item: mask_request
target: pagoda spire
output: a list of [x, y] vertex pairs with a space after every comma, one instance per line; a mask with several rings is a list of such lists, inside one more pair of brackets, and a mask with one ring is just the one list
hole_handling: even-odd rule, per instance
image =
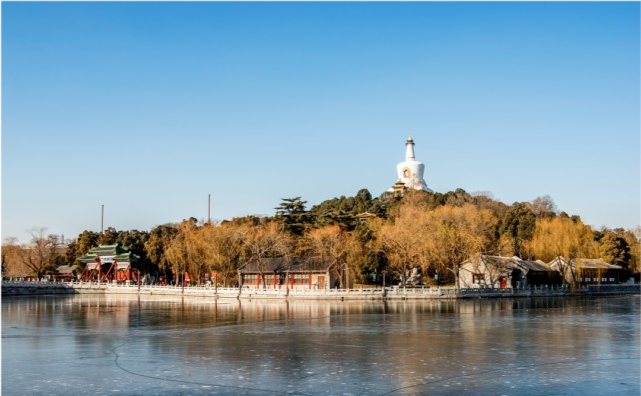
[[413, 141], [412, 137], [410, 134], [406, 143], [406, 161], [411, 161], [415, 160], [414, 145], [415, 145]]

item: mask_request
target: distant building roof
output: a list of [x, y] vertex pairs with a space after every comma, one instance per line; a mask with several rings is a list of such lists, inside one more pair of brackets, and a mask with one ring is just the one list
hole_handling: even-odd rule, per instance
[[[622, 267], [617, 265], [607, 263], [601, 258], [597, 259], [575, 258], [570, 261], [569, 265], [574, 268], [578, 267], [585, 269], [622, 269]], [[553, 268], [558, 269], [558, 267], [567, 266], [568, 264], [567, 260], [564, 257], [560, 256], [550, 262], [548, 265]]]
[[374, 214], [368, 212], [364, 212], [362, 213], [356, 214], [355, 217], [361, 222], [365, 222], [370, 219], [372, 218], [376, 218], [377, 216]]
[[517, 257], [513, 258], [517, 260], [517, 265], [526, 268], [531, 271], [553, 271], [553, 269], [543, 262], [539, 260], [533, 261], [524, 260]]
[[73, 266], [63, 265], [56, 268], [57, 273], [61, 275], [69, 275], [73, 274]]
[[517, 267], [526, 272], [532, 271], [541, 272], [550, 272], [554, 271], [550, 266], [539, 260], [534, 261], [524, 260], [516, 256], [509, 257], [501, 256], [482, 255], [478, 257], [466, 260], [462, 264], [472, 263], [477, 259], [479, 259], [488, 265], [498, 268], [513, 268]]
[[93, 248], [89, 250], [88, 254], [95, 254], [101, 256], [107, 256], [120, 254], [129, 252], [129, 248], [117, 245], [102, 245]]

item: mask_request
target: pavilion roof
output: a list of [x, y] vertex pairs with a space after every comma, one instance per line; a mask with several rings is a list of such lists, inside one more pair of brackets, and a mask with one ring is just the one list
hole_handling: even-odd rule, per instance
[[120, 245], [116, 244], [117, 245], [102, 245], [93, 248], [89, 250], [88, 254], [96, 254], [100, 256], [118, 255], [124, 253], [129, 252], [129, 249]]
[[[133, 253], [127, 251], [116, 255], [113, 255], [112, 259], [115, 261], [124, 261], [135, 262], [139, 260], [141, 257]], [[97, 258], [102, 257], [108, 256], [109, 255], [88, 254], [78, 258], [81, 262], [86, 263], [95, 262]]]

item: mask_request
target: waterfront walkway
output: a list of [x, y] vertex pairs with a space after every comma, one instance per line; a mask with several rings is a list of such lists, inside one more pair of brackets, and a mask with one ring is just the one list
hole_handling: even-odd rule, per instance
[[303, 300], [409, 300], [487, 298], [537, 297], [554, 296], [633, 294], [641, 294], [641, 284], [609, 285], [595, 285], [583, 286], [573, 289], [566, 286], [550, 287], [545, 286], [519, 289], [492, 289], [488, 288], [460, 289], [452, 287], [432, 287], [404, 288], [398, 287], [314, 290], [306, 289], [287, 289], [224, 288], [209, 286], [184, 287], [168, 285], [126, 285], [110, 283], [84, 282], [62, 283], [42, 282], [2, 281], [2, 296], [93, 293], [118, 294], [136, 294], [206, 298], [217, 299], [243, 299], [266, 300], [298, 299]]

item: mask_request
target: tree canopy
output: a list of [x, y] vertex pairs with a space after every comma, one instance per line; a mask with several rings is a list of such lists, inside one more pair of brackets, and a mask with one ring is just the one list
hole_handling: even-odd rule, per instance
[[159, 225], [148, 231], [106, 229], [103, 234], [87, 230], [63, 247], [58, 236], [46, 234], [45, 229], [33, 229], [31, 244], [19, 246], [13, 239], [5, 239], [3, 245], [2, 274], [29, 272], [37, 276], [52, 273], [59, 264], [76, 265], [83, 270], [78, 258], [100, 244], [118, 244], [127, 247], [141, 258], [142, 267], [145, 272], [155, 272], [177, 281], [175, 275], [186, 271], [193, 281], [200, 282], [212, 275], [226, 285], [234, 283], [239, 266], [251, 259], [259, 263], [273, 256], [300, 257], [319, 257], [333, 264], [343, 284], [371, 282], [373, 273], [404, 274], [409, 269], [419, 266], [426, 277], [438, 273], [441, 280], [454, 282], [458, 264], [476, 254], [519, 256], [526, 259], [538, 259], [548, 262], [560, 255], [569, 258], [602, 258], [607, 262], [638, 272], [641, 260], [641, 226], [635, 230], [611, 229], [594, 230], [577, 216], [558, 211], [551, 197], [543, 195], [528, 202], [518, 202], [508, 205], [495, 199], [488, 193], [469, 193], [462, 189], [441, 193], [409, 190], [401, 196], [385, 193], [375, 199], [367, 189], [361, 189], [353, 196], [331, 198], [307, 209], [303, 197], [283, 198], [272, 217], [247, 216], [224, 221], [219, 224], [204, 224], [191, 217], [179, 223]]

